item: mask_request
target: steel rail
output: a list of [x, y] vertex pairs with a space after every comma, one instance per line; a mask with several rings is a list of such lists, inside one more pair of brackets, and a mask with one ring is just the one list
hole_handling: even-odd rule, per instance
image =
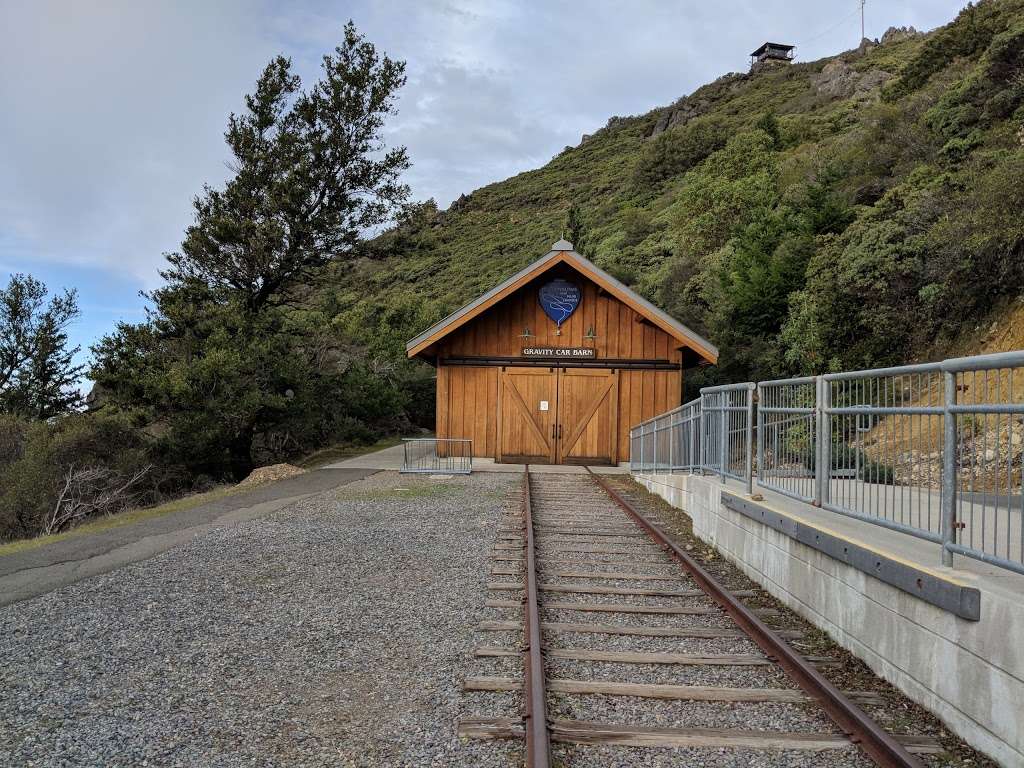
[[530, 768], [550, 768], [550, 745], [546, 701], [545, 670], [542, 648], [535, 547], [529, 469], [528, 464], [524, 470], [523, 521], [526, 546], [526, 590], [525, 623], [526, 645], [523, 650], [524, 674], [526, 752], [526, 765]]
[[804, 659], [758, 617], [676, 544], [603, 479], [588, 468], [593, 479], [611, 498], [621, 508], [652, 536], [658, 543], [679, 561], [682, 566], [704, 591], [723, 608], [743, 631], [759, 646], [769, 659], [775, 661], [805, 693], [818, 702], [841, 731], [879, 765], [885, 768], [922, 768], [922, 763], [910, 754], [899, 742], [827, 680], [818, 670]]

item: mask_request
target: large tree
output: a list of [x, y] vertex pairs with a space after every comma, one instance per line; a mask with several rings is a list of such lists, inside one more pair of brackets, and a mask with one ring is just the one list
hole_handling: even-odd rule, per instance
[[81, 402], [77, 387], [84, 366], [74, 364], [73, 359], [79, 348], [69, 346], [67, 328], [79, 315], [76, 292], [68, 290], [47, 299], [48, 292], [45, 284], [29, 275], [14, 274], [5, 289], [0, 289], [0, 411], [36, 419], [46, 419], [73, 409]]
[[[220, 190], [207, 186], [195, 202], [195, 222], [187, 229], [180, 253], [168, 255], [170, 266], [162, 273], [167, 284], [150, 295], [154, 306], [146, 323], [121, 326], [93, 348], [95, 360], [90, 376], [100, 385], [106, 402], [150, 425], [170, 461], [182, 463], [192, 472], [241, 477], [251, 469], [255, 455], [266, 456], [269, 443], [305, 448], [346, 437], [401, 410], [403, 404], [392, 383], [374, 374], [355, 351], [344, 350], [338, 329], [329, 329], [305, 290], [332, 260], [350, 258], [363, 233], [386, 221], [408, 197], [399, 177], [408, 166], [405, 148], [385, 148], [382, 136], [385, 117], [394, 112], [396, 91], [404, 82], [404, 64], [382, 56], [348, 23], [341, 46], [323, 59], [321, 79], [305, 92], [288, 59], [277, 57], [264, 69], [242, 115], [231, 115], [225, 137], [233, 158], [233, 175]], [[322, 336], [331, 334], [335, 347], [325, 353]]]
[[385, 117], [395, 112], [395, 94], [405, 81], [405, 64], [380, 55], [348, 22], [344, 29], [344, 42], [322, 60], [322, 79], [304, 92], [299, 77], [292, 72], [290, 59], [278, 56], [264, 70], [241, 115], [231, 114], [225, 137], [233, 158], [230, 166], [234, 174], [221, 191], [208, 186], [194, 202], [195, 223], [188, 228], [181, 251], [167, 256], [171, 266], [162, 275], [172, 284], [195, 280], [225, 294], [240, 296], [245, 309], [256, 313], [282, 296], [295, 281], [308, 280], [328, 261], [349, 255], [364, 232], [386, 221], [409, 193], [398, 177], [409, 167], [405, 147], [386, 149], [381, 135]]

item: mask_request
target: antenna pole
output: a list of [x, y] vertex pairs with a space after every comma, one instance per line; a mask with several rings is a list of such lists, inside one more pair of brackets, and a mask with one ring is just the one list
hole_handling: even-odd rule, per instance
[[865, 37], [865, 8], [866, 0], [860, 0], [861, 22], [861, 39], [863, 40]]

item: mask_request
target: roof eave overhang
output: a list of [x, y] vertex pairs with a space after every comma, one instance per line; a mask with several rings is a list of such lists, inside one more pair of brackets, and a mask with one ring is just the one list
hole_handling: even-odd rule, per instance
[[406, 344], [407, 356], [411, 358], [419, 355], [441, 339], [464, 325], [491, 306], [504, 298], [562, 260], [560, 257], [566, 252], [553, 250], [471, 302], [452, 313], [411, 340]]
[[717, 347], [640, 296], [616, 279], [573, 250], [553, 250], [481, 296], [454, 312], [407, 343], [407, 357], [431, 357], [423, 354], [436, 343], [532, 280], [560, 263], [567, 263], [633, 309], [654, 325], [679, 342], [681, 346], [689, 347], [710, 363], [717, 363], [719, 352]]

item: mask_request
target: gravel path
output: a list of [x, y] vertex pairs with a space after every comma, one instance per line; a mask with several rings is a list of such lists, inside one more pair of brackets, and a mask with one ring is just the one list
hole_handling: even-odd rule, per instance
[[257, 520], [214, 531], [170, 552], [0, 610], [0, 765], [319, 766], [512, 766], [519, 746], [457, 741], [454, 724], [472, 702], [458, 689], [477, 638], [474, 627], [483, 617], [489, 553], [504, 506], [515, 503], [518, 475], [483, 474], [443, 479], [415, 478], [384, 472], [336, 490], [311, 497]]

